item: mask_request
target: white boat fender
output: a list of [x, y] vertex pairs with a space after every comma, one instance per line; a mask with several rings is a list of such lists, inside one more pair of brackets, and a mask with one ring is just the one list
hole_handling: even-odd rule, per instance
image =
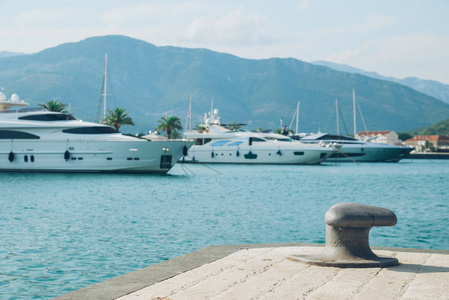
[[183, 150], [183, 156], [187, 156], [188, 154], [188, 149], [186, 145], [184, 145]]
[[214, 158], [214, 152], [212, 150], [211, 155], [211, 157]]
[[15, 156], [13, 152], [11, 151], [8, 156], [8, 160], [11, 162], [13, 162]]
[[237, 149], [236, 154], [236, 156], [239, 157], [240, 155], [239, 151]]
[[64, 158], [67, 162], [70, 158], [70, 153], [67, 149], [64, 154]]

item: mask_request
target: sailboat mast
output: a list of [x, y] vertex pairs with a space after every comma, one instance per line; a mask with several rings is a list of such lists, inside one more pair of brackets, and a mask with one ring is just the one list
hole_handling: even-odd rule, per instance
[[355, 95], [355, 91], [353, 88], [353, 119], [354, 125], [353, 123], [354, 129], [354, 139], [356, 135], [356, 110]]
[[337, 135], [339, 135], [340, 134], [339, 129], [339, 114], [338, 103], [338, 99], [336, 99], [336, 113], [337, 129]]
[[190, 100], [188, 113], [186, 123], [185, 129], [189, 131], [191, 131], [191, 121], [192, 105], [192, 96], [190, 93]]
[[299, 126], [299, 111], [300, 103], [298, 100], [296, 115], [296, 129], [295, 133], [298, 134]]
[[106, 113], [107, 101], [107, 53], [105, 53], [105, 62], [104, 79], [104, 86], [103, 103], [103, 121], [106, 117]]

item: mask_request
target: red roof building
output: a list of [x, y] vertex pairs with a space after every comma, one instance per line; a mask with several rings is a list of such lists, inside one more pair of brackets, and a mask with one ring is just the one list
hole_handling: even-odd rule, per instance
[[449, 152], [449, 135], [422, 135], [420, 136], [416, 136], [407, 140], [404, 142], [406, 145], [414, 147], [417, 152], [422, 152], [429, 151], [433, 150], [439, 152]]

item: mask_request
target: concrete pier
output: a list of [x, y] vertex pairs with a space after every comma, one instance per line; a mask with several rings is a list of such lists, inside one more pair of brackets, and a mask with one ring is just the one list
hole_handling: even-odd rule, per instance
[[323, 252], [324, 245], [310, 244], [265, 244], [254, 245], [213, 246], [176, 258], [58, 297], [57, 299], [115, 299], [126, 300], [151, 299], [326, 299], [449, 299], [449, 251], [372, 247], [373, 252], [378, 255], [398, 258], [399, 265], [391, 267], [354, 268], [323, 267], [301, 263], [296, 257], [319, 254]]

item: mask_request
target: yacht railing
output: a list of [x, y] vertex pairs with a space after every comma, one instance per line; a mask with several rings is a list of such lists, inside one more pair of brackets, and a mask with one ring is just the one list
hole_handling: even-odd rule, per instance
[[45, 109], [41, 108], [22, 108], [20, 109], [14, 109], [0, 110], [0, 113], [16, 113], [31, 112], [46, 111]]

